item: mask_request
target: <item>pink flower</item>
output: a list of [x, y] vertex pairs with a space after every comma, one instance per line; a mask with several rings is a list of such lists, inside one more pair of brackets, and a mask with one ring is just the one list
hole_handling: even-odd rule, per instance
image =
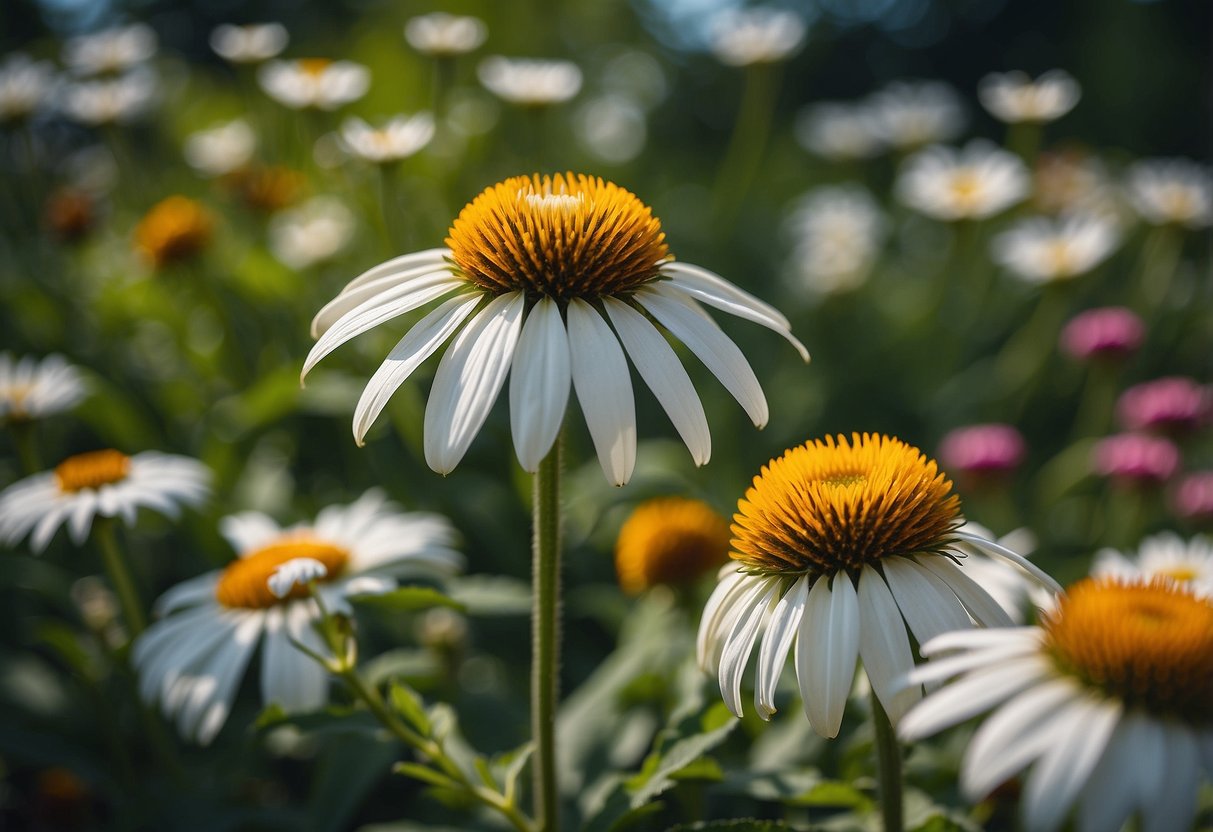
[[1171, 496], [1171, 506], [1176, 516], [1182, 519], [1201, 524], [1213, 523], [1213, 469], [1190, 473], [1181, 479]]
[[1191, 431], [1207, 421], [1210, 409], [1210, 396], [1208, 390], [1190, 378], [1180, 377], [1166, 377], [1143, 383], [1130, 388], [1122, 394], [1117, 404], [1118, 417], [1122, 425], [1128, 430], [1154, 430], [1184, 432]]
[[939, 455], [945, 470], [970, 475], [996, 475], [1013, 471], [1021, 462], [1025, 453], [1025, 443], [1019, 431], [1011, 425], [998, 423], [965, 426], [954, 430], [945, 435], [939, 446]]
[[1143, 343], [1145, 332], [1143, 322], [1137, 314], [1125, 307], [1104, 307], [1084, 311], [1069, 321], [1061, 331], [1060, 344], [1065, 352], [1079, 360], [1103, 359], [1120, 360], [1135, 352]]
[[1095, 473], [1129, 484], [1147, 485], [1161, 483], [1170, 478], [1179, 467], [1180, 453], [1175, 444], [1164, 438], [1144, 434], [1125, 433], [1103, 438], [1096, 444], [1092, 457], [1092, 466]]

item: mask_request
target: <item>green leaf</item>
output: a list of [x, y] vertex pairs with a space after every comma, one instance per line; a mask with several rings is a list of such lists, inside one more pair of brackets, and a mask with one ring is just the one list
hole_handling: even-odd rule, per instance
[[409, 612], [423, 610], [435, 607], [445, 607], [460, 611], [465, 611], [464, 605], [432, 587], [418, 586], [406, 586], [382, 594], [367, 594], [351, 596], [351, 600], [358, 604], [395, 612]]
[[[732, 717], [722, 703], [717, 703], [703, 715], [699, 723], [707, 729], [700, 733], [678, 739], [661, 752], [650, 756], [640, 774], [628, 781], [628, 785], [632, 792], [630, 806], [637, 808], [657, 797], [676, 783], [673, 775], [694, 763], [710, 750], [720, 745], [740, 722]], [[722, 721], [720, 714], [722, 710], [727, 719]]]
[[365, 737], [342, 735], [334, 738], [323, 754], [310, 790], [308, 805], [308, 829], [317, 832], [335, 832], [348, 828], [351, 817], [370, 791], [387, 773], [398, 752], [395, 742], [375, 742]]
[[397, 681], [393, 681], [390, 688], [389, 700], [394, 710], [422, 735], [429, 736], [432, 727], [430, 719], [418, 694], [406, 685]]
[[432, 785], [444, 788], [450, 788], [454, 783], [449, 777], [422, 764], [406, 762], [398, 762], [392, 769], [394, 773], [405, 775]]
[[850, 784], [839, 781], [827, 780], [821, 782], [806, 793], [792, 801], [795, 805], [804, 806], [847, 808], [862, 811], [870, 810], [874, 805], [871, 799], [861, 791]]
[[477, 575], [464, 577], [451, 582], [450, 596], [463, 606], [469, 615], [481, 616], [524, 615], [530, 613], [531, 601], [531, 590], [528, 583], [512, 578], [500, 576]]
[[796, 804], [823, 780], [820, 773], [812, 769], [806, 770], [788, 770], [757, 772], [745, 770], [729, 772], [719, 787], [723, 791], [734, 794], [742, 794], [757, 800], [784, 803]]

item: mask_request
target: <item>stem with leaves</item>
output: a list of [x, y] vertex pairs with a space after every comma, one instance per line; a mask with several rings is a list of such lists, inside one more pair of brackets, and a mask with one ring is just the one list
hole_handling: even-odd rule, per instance
[[541, 830], [555, 832], [559, 827], [559, 814], [554, 732], [558, 691], [560, 636], [560, 466], [561, 442], [559, 438], [541, 464], [534, 478], [533, 505], [533, 568], [532, 626], [533, 644], [531, 690], [532, 736], [535, 744], [534, 759], [534, 812]]

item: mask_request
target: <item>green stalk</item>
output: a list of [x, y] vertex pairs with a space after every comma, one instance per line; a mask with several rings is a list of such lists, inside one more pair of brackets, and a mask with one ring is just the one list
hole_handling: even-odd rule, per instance
[[739, 111], [716, 185], [713, 215], [716, 228], [724, 228], [734, 219], [758, 169], [767, 142], [778, 91], [778, 65], [759, 63], [745, 68], [745, 84]]
[[15, 446], [25, 475], [31, 475], [42, 470], [37, 449], [32, 420], [24, 419], [13, 419], [8, 422], [14, 438]]
[[1034, 164], [1040, 145], [1043, 131], [1040, 122], [1019, 122], [1008, 127], [1007, 149], [1020, 157], [1029, 167]]
[[1174, 225], [1160, 225], [1149, 234], [1143, 247], [1142, 266], [1139, 289], [1141, 299], [1146, 308], [1156, 315], [1163, 310], [1178, 266], [1182, 249], [1182, 237], [1180, 231]]
[[146, 629], [146, 620], [133, 579], [124, 556], [118, 545], [114, 529], [115, 522], [113, 518], [99, 518], [96, 524], [96, 537], [100, 546], [107, 575], [118, 597], [132, 641]]
[[875, 734], [875, 741], [879, 795], [884, 828], [884, 832], [903, 832], [904, 826], [902, 784], [901, 753], [895, 734], [888, 716], [873, 689], [870, 698]]
[[560, 441], [559, 437], [534, 477], [533, 502], [533, 559], [531, 715], [534, 744], [534, 814], [538, 829], [544, 832], [556, 832], [559, 826], [557, 777], [554, 742], [555, 715], [558, 692], [560, 633]]

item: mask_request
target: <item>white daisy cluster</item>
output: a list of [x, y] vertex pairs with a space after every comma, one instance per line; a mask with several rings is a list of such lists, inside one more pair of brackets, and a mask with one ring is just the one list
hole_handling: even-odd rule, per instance
[[16, 358], [11, 352], [0, 353], [0, 422], [41, 419], [73, 408], [88, 394], [88, 386], [80, 370], [59, 355], [52, 355], [39, 359], [29, 355]]
[[351, 61], [312, 58], [289, 61], [277, 60], [267, 62], [259, 68], [257, 77], [262, 88], [271, 98], [292, 109], [315, 109], [327, 111], [335, 110], [365, 96], [370, 84], [370, 72], [365, 66]]
[[965, 116], [958, 94], [949, 86], [940, 81], [894, 81], [861, 101], [851, 102], [820, 102], [806, 107], [796, 122], [796, 137], [805, 150], [827, 159], [841, 161], [870, 158], [889, 149], [907, 150], [955, 138], [965, 126]]
[[129, 123], [146, 114], [159, 96], [159, 82], [156, 75], [147, 67], [137, 67], [121, 75], [100, 77], [76, 81], [62, 86], [57, 90], [58, 108], [68, 117], [86, 126], [100, 126]]
[[373, 127], [360, 118], [348, 118], [341, 127], [340, 138], [343, 147], [351, 156], [377, 164], [388, 164], [409, 157], [427, 145], [435, 134], [434, 120], [431, 114], [424, 112], [410, 116], [397, 115], [379, 127]]
[[991, 249], [994, 260], [1016, 276], [1030, 283], [1045, 283], [1072, 278], [1089, 272], [1105, 260], [1115, 251], [1121, 236], [1118, 223], [1107, 215], [1075, 214], [1058, 218], [1034, 217], [1019, 221], [993, 239]]
[[886, 218], [870, 193], [857, 184], [815, 188], [799, 200], [789, 223], [789, 230], [795, 241], [789, 265], [794, 280], [816, 293], [825, 294], [849, 290], [861, 285], [878, 256], [886, 230]]
[[62, 57], [64, 62], [71, 71], [80, 76], [89, 76], [121, 73], [147, 61], [155, 55], [158, 47], [158, 41], [155, 31], [145, 24], [135, 23], [69, 39], [64, 45]]
[[15, 121], [26, 118], [46, 104], [46, 100], [56, 83], [56, 75], [53, 65], [48, 61], [36, 61], [21, 52], [7, 55], [0, 65], [0, 123]]
[[506, 102], [526, 107], [545, 107], [568, 101], [578, 93], [582, 84], [582, 73], [575, 63], [563, 60], [510, 58], [499, 56], [492, 56], [482, 61], [478, 67], [478, 77], [485, 88]]
[[1175, 533], [1165, 532], [1148, 537], [1141, 541], [1135, 557], [1130, 557], [1115, 549], [1105, 548], [1097, 551], [1091, 573], [1095, 577], [1111, 576], [1126, 579], [1160, 579], [1174, 581], [1189, 586], [1194, 592], [1206, 596], [1213, 596], [1213, 543], [1207, 537], [1197, 536], [1186, 541]]
[[333, 196], [316, 196], [296, 207], [277, 212], [270, 221], [268, 229], [268, 242], [271, 251], [280, 262], [293, 269], [304, 269], [333, 257], [344, 249], [353, 237], [356, 225], [355, 217], [342, 201]]
[[226, 24], [221, 25], [212, 30], [209, 41], [212, 49], [218, 55], [233, 64], [257, 64], [279, 55], [286, 47], [289, 41], [289, 35], [285, 27], [279, 23], [267, 23], [263, 24], [237, 25]]
[[898, 198], [911, 208], [936, 219], [947, 221], [988, 218], [1001, 212], [1026, 198], [1030, 188], [1030, 178], [1026, 167], [1018, 157], [985, 140], [972, 140], [961, 150], [943, 146], [931, 146], [907, 159], [898, 176], [895, 187]]
[[245, 167], [252, 159], [257, 143], [256, 135], [248, 122], [240, 118], [193, 133], [187, 137], [184, 147], [184, 156], [189, 165], [201, 174], [210, 177], [222, 176]]
[[1072, 110], [1080, 98], [1081, 90], [1077, 82], [1067, 73], [1061, 70], [1051, 70], [1033, 81], [1023, 72], [996, 73], [985, 76], [979, 84], [978, 93], [982, 105], [993, 115], [1001, 121], [1012, 124], [1021, 122], [1042, 123], [1054, 121]]
[[795, 135], [800, 144], [808, 151], [823, 158], [836, 161], [847, 161], [874, 157], [885, 149], [882, 142], [872, 129], [870, 109], [862, 103], [832, 102], [822, 102], [806, 108], [798, 117], [795, 126]]
[[481, 46], [487, 37], [487, 25], [477, 17], [456, 15], [440, 12], [434, 12], [408, 20], [405, 29], [405, 37], [408, 43], [420, 53], [439, 58], [449, 58], [470, 52]]
[[717, 14], [711, 23], [710, 40], [712, 52], [722, 63], [732, 66], [744, 66], [780, 62], [792, 57], [803, 45], [807, 29], [804, 18], [793, 11], [771, 7], [755, 7], [746, 9], [731, 9]]
[[1144, 160], [1134, 163], [1127, 172], [1126, 188], [1131, 204], [1143, 220], [1154, 225], [1173, 224], [1195, 229], [1213, 226], [1213, 174], [1205, 167], [1185, 158]]

